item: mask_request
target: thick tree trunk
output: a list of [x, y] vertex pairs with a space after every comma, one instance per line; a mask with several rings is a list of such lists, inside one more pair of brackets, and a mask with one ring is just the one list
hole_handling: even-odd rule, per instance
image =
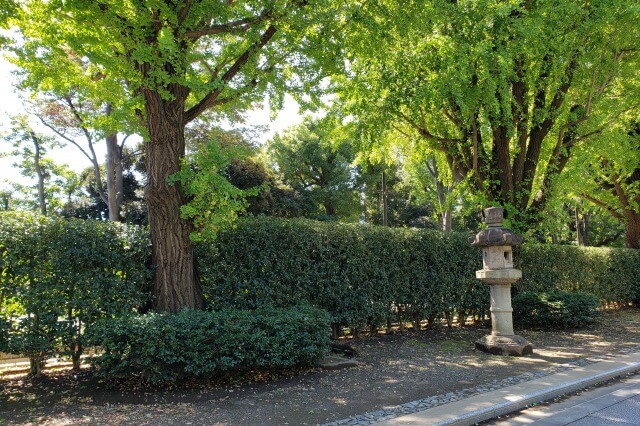
[[117, 133], [113, 132], [108, 134], [106, 137], [107, 152], [106, 157], [106, 171], [107, 193], [109, 216], [109, 221], [120, 221], [120, 213], [123, 196], [123, 182], [122, 157], [118, 142]]
[[627, 220], [625, 224], [625, 245], [627, 248], [640, 249], [640, 213], [629, 212], [626, 216], [627, 216]]
[[337, 213], [337, 209], [335, 205], [331, 202], [325, 202], [323, 205], [325, 209], [325, 213], [329, 216], [335, 216]]
[[147, 112], [147, 123], [150, 140], [146, 148], [147, 185], [145, 195], [147, 201], [152, 248], [152, 263], [154, 267], [154, 307], [157, 311], [176, 312], [186, 309], [202, 309], [204, 305], [201, 287], [196, 278], [194, 260], [194, 249], [189, 237], [193, 229], [192, 224], [180, 217], [180, 208], [184, 202], [179, 183], [169, 185], [167, 178], [180, 170], [180, 164], [185, 152], [184, 127], [184, 100], [187, 94], [175, 93], [175, 100], [165, 102], [157, 92], [145, 92]]

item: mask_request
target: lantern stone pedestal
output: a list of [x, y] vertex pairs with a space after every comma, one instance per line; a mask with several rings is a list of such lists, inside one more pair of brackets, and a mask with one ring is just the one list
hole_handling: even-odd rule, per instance
[[498, 355], [513, 355], [520, 356], [533, 353], [532, 346], [525, 338], [514, 334], [511, 301], [511, 285], [523, 276], [521, 271], [513, 268], [512, 246], [522, 243], [523, 237], [515, 234], [511, 231], [502, 227], [503, 219], [502, 208], [487, 208], [485, 212], [485, 219], [489, 228], [479, 232], [472, 241], [472, 245], [481, 247], [483, 251], [483, 269], [476, 272], [476, 277], [490, 286], [492, 333], [475, 342], [476, 348], [485, 352]]

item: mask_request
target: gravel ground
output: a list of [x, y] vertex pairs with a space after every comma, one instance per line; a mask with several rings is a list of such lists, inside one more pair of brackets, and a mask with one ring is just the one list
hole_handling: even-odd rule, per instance
[[299, 372], [295, 375], [275, 377], [253, 377], [254, 381], [243, 380], [224, 384], [204, 383], [168, 390], [137, 389], [131, 384], [125, 389], [108, 389], [87, 369], [78, 374], [67, 370], [48, 372], [44, 378], [36, 379], [17, 374], [0, 376], [0, 425], [75, 425], [80, 424], [103, 425], [303, 425], [330, 424], [366, 425], [376, 420], [418, 410], [580, 365], [586, 365], [599, 358], [640, 349], [640, 309], [631, 308], [604, 312], [597, 324], [584, 329], [547, 332], [524, 330], [517, 331], [534, 345], [534, 355], [522, 357], [505, 357], [488, 355], [474, 350], [474, 341], [490, 331], [481, 326], [442, 328], [344, 340], [358, 351], [358, 367], [342, 370], [327, 371], [316, 369]]

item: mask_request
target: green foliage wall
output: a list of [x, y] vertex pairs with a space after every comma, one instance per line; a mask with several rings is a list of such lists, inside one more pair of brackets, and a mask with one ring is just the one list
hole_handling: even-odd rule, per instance
[[[361, 329], [367, 325], [379, 326], [390, 320], [424, 320], [449, 319], [456, 314], [484, 314], [489, 308], [488, 286], [475, 279], [475, 271], [482, 267], [481, 251], [470, 246], [467, 235], [429, 230], [397, 229], [347, 224], [335, 224], [304, 220], [287, 220], [259, 217], [242, 219], [235, 228], [222, 233], [215, 245], [198, 245], [197, 250], [201, 277], [207, 299], [214, 309], [232, 307], [246, 309], [272, 305], [285, 307], [307, 301], [330, 312], [334, 326], [346, 326]], [[571, 246], [527, 244], [515, 252], [516, 265], [523, 270], [523, 280], [515, 285], [515, 291], [548, 292], [555, 290], [591, 293], [604, 302], [629, 302], [640, 298], [640, 251], [624, 249], [582, 248]]]
[[[382, 326], [389, 322], [450, 319], [455, 315], [485, 315], [489, 306], [488, 286], [473, 278], [482, 264], [480, 249], [470, 247], [467, 235], [430, 230], [400, 229], [337, 223], [257, 217], [239, 219], [236, 228], [223, 231], [215, 243], [198, 243], [196, 247], [199, 273], [208, 303], [214, 311], [269, 309], [309, 304], [328, 312], [334, 331], [346, 326], [354, 330]], [[39, 214], [0, 213], [0, 350], [27, 355], [32, 359], [35, 373], [48, 356], [56, 354], [68, 355], [77, 361], [87, 343], [84, 331], [101, 318], [119, 317], [135, 312], [149, 297], [147, 262], [150, 250], [146, 229], [105, 222], [45, 218]], [[526, 244], [515, 251], [516, 266], [523, 270], [523, 280], [514, 286], [516, 292], [586, 292], [603, 301], [626, 303], [640, 299], [640, 251], [627, 249], [581, 248], [570, 246]]]
[[578, 291], [593, 294], [604, 302], [613, 302], [626, 303], [640, 299], [640, 250], [613, 248], [578, 247], [561, 245], [524, 244], [513, 256], [523, 272], [523, 279], [516, 284], [516, 289], [532, 292], [550, 292], [556, 290], [574, 292]]
[[130, 312], [145, 303], [149, 296], [147, 261], [150, 252], [146, 229], [108, 222], [48, 218], [37, 214], [6, 212], [0, 214], [0, 318], [10, 325], [2, 350], [28, 356], [32, 359], [32, 372], [37, 373], [43, 361], [53, 353], [69, 355], [77, 362], [85, 345], [84, 329], [99, 318]]
[[470, 246], [465, 235], [426, 230], [400, 229], [344, 224], [333, 224], [304, 220], [282, 220], [263, 218], [244, 218], [235, 229], [223, 232], [214, 246], [198, 245], [199, 269], [206, 296], [214, 309], [230, 307], [249, 309], [268, 305], [285, 306], [308, 302], [330, 312], [334, 324], [361, 329], [366, 326], [377, 326], [401, 316], [406, 319], [434, 319], [452, 316], [455, 312], [476, 313], [487, 306], [488, 288], [474, 278], [474, 271], [482, 264], [480, 251]]

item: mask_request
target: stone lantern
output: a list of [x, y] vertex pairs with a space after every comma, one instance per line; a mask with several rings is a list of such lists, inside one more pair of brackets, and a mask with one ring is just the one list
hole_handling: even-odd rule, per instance
[[485, 220], [488, 227], [477, 234], [471, 244], [482, 248], [483, 256], [483, 269], [476, 272], [476, 277], [490, 285], [492, 332], [474, 343], [477, 349], [493, 354], [508, 355], [524, 355], [532, 353], [532, 345], [524, 338], [515, 334], [513, 328], [511, 300], [511, 285], [523, 276], [521, 271], [513, 268], [513, 258], [512, 247], [522, 243], [523, 237], [514, 233], [510, 230], [502, 227], [503, 221], [503, 209], [498, 207], [484, 209]]

